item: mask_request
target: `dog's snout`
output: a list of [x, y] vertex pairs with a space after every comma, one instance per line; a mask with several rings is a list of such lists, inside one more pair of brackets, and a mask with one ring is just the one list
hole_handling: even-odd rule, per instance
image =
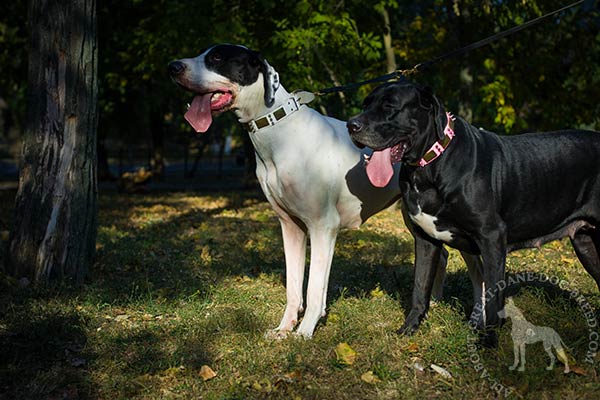
[[168, 64], [168, 69], [171, 76], [177, 76], [181, 74], [186, 69], [186, 65], [183, 62], [179, 61], [173, 61]]
[[350, 119], [347, 123], [347, 128], [350, 134], [354, 134], [357, 133], [362, 130], [363, 126], [363, 125], [359, 120], [355, 119]]

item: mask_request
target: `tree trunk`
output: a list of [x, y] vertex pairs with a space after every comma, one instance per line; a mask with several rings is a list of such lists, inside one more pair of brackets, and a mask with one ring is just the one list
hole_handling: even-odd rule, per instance
[[386, 60], [387, 72], [390, 73], [396, 71], [397, 67], [394, 51], [392, 44], [392, 38], [390, 22], [389, 14], [386, 8], [382, 7], [381, 13], [383, 18], [384, 26], [383, 42], [386, 55]]
[[96, 0], [53, 1], [49, 0], [29, 0], [28, 8], [30, 35], [28, 105], [23, 152], [23, 159], [15, 208], [15, 226], [11, 233], [7, 271], [18, 278], [24, 277], [36, 283], [42, 283], [52, 279], [70, 279], [81, 283], [94, 256], [97, 225], [96, 137], [97, 125], [97, 51]]

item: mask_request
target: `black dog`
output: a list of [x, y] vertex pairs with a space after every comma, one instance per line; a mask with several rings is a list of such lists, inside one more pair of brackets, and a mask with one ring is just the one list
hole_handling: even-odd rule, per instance
[[465, 252], [481, 256], [481, 265], [470, 271], [475, 291], [475, 302], [483, 311], [481, 318], [475, 322], [481, 328], [498, 326], [498, 312], [503, 306], [502, 290], [492, 291], [504, 277], [506, 253], [515, 249], [539, 246], [545, 242], [569, 236], [581, 263], [600, 287], [600, 133], [574, 130], [503, 137], [475, 128], [462, 119], [450, 117], [430, 90], [409, 83], [390, 83], [376, 88], [364, 101], [363, 112], [348, 121], [347, 126], [354, 143], [378, 150], [390, 148], [388, 163], [403, 161], [400, 178], [404, 218], [415, 238], [415, 279], [412, 308], [399, 332], [410, 333], [415, 331], [428, 310], [435, 265], [429, 258], [445, 244]]

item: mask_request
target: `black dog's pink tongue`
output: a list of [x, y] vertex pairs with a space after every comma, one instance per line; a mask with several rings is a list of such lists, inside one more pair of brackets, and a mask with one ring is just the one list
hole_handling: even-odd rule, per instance
[[212, 93], [207, 93], [207, 94], [195, 96], [188, 110], [185, 114], [184, 117], [197, 132], [206, 132], [212, 123], [211, 102]]
[[391, 157], [391, 149], [389, 148], [379, 151], [374, 151], [366, 167], [366, 171], [369, 179], [373, 186], [381, 188], [386, 186], [389, 182], [394, 174]]

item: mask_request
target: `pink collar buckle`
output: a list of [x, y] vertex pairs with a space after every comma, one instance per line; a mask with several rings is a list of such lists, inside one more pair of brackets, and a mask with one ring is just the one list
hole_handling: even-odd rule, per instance
[[420, 160], [417, 164], [421, 167], [424, 167], [432, 162], [440, 156], [446, 149], [449, 145], [452, 140], [455, 136], [455, 133], [450, 122], [456, 119], [450, 112], [446, 112], [447, 120], [447, 124], [444, 130], [444, 139], [435, 142]]

